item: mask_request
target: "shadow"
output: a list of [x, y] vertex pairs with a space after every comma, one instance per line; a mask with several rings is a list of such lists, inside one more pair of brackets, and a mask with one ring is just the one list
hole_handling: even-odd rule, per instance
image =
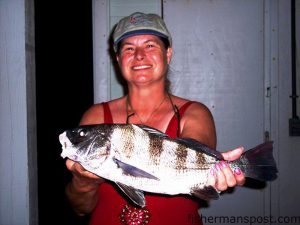
[[122, 90], [123, 95], [127, 95], [128, 91], [128, 88], [126, 80], [124, 79], [122, 74], [118, 63], [116, 58], [116, 54], [113, 47], [113, 30], [115, 29], [116, 25], [112, 28], [112, 29], [108, 39], [108, 44], [109, 48], [108, 49], [108, 53], [110, 57], [111, 61], [111, 65], [113, 69], [113, 73], [111, 73], [111, 75], [112, 77], [114, 73], [117, 81], [122, 87], [123, 92]]
[[267, 184], [267, 182], [265, 182], [257, 180], [250, 178], [246, 178], [246, 181], [244, 185], [243, 186], [243, 187], [251, 189], [262, 189], [266, 188]]
[[[244, 185], [238, 188], [243, 188], [252, 189], [261, 190], [265, 188], [266, 188], [267, 184], [266, 182], [261, 181], [250, 178], [247, 177]], [[203, 208], [208, 208], [210, 207], [210, 203], [211, 202], [200, 199], [199, 200], [200, 209]], [[234, 194], [236, 187], [232, 187], [234, 188], [228, 188], [227, 190], [220, 193], [220, 197], [221, 199], [223, 195], [232, 194]]]

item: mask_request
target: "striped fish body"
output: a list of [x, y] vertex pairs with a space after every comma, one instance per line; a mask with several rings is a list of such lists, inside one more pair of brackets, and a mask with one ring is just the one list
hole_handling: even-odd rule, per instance
[[156, 193], [171, 194], [169, 195], [180, 194], [190, 194], [192, 189], [201, 189], [206, 185], [210, 169], [213, 167], [217, 160], [216, 157], [206, 154], [202, 151], [196, 151], [190, 147], [191, 140], [175, 139], [171, 139], [167, 136], [159, 131], [145, 126], [130, 125], [126, 125], [115, 128], [111, 138], [111, 149], [114, 154], [114, 158], [123, 163], [132, 166], [132, 170], [138, 169], [145, 172], [150, 175], [140, 176], [129, 170], [128, 171], [121, 166], [122, 170], [114, 180], [140, 190]]
[[[61, 157], [66, 157], [78, 162], [87, 170], [99, 176], [114, 182], [132, 201], [142, 207], [146, 205], [144, 196], [142, 191], [172, 195], [181, 194], [191, 194], [206, 200], [218, 198], [219, 194], [213, 187], [207, 184], [210, 171], [215, 163], [223, 159], [220, 153], [192, 139], [172, 139], [163, 133], [155, 129], [143, 125], [123, 124], [99, 124], [97, 125], [90, 125], [80, 126], [72, 130], [68, 130], [61, 134], [59, 138], [62, 145], [62, 150]], [[248, 163], [244, 157], [240, 159], [244, 161], [238, 161], [232, 162], [232, 166], [240, 166]]]

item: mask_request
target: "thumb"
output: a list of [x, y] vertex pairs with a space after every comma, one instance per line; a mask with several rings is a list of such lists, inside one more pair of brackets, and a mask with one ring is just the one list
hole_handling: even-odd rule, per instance
[[228, 152], [223, 152], [222, 155], [224, 158], [224, 160], [231, 161], [238, 159], [244, 151], [244, 147], [243, 146], [236, 148], [237, 149], [226, 151]]
[[73, 160], [67, 159], [65, 163], [66, 163], [66, 167], [70, 170], [72, 170], [73, 167], [75, 163]]

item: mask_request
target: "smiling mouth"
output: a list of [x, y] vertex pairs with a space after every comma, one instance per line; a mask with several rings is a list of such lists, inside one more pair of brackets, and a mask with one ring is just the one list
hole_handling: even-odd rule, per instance
[[140, 66], [133, 66], [132, 69], [135, 70], [139, 70], [148, 69], [152, 67], [153, 66], [147, 65], [142, 65]]

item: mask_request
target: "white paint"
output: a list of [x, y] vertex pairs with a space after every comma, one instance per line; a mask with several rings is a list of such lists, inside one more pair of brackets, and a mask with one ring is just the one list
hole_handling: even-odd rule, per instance
[[109, 73], [110, 67], [109, 62], [109, 46], [108, 42], [109, 34], [109, 26], [108, 28], [109, 21], [102, 18], [109, 18], [109, 10], [108, 12], [109, 2], [106, 0], [92, 0], [93, 7], [93, 47], [94, 51], [93, 52], [94, 66], [93, 71], [94, 69], [94, 101], [97, 102], [107, 101], [109, 98], [109, 92], [110, 88], [107, 84], [109, 80]]
[[34, 35], [33, 28], [33, 1], [9, 0], [0, 1], [0, 101], [1, 105], [0, 116], [0, 177], [0, 224], [3, 225], [11, 224], [16, 225], [37, 224], [37, 198], [36, 194], [37, 188], [36, 165], [35, 122], [35, 74], [34, 44], [33, 39]]

